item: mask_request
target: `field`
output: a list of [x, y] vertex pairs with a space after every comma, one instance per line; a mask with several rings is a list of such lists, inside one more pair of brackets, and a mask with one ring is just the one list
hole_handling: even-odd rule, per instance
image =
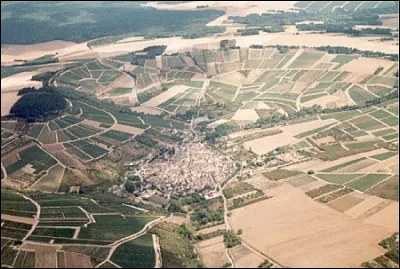
[[[380, 255], [384, 251], [373, 244], [391, 232], [387, 229], [367, 224], [347, 218], [330, 208], [317, 204], [308, 198], [300, 191], [288, 185], [283, 185], [269, 190], [269, 193], [273, 198], [235, 210], [230, 218], [231, 224], [235, 230], [242, 229], [243, 233], [242, 238], [249, 244], [281, 263], [291, 267], [306, 266], [357, 266], [370, 257]], [[332, 253], [340, 252], [342, 259], [333, 258]], [[311, 249], [319, 250], [317, 257]], [[312, 232], [308, 227], [312, 221]], [[261, 211], [265, 214], [256, 213]], [[261, 229], [263, 234], [258, 233]]]
[[383, 174], [369, 174], [348, 183], [346, 184], [345, 185], [351, 188], [356, 189], [361, 191], [365, 191], [385, 179], [389, 177], [389, 175]]
[[57, 192], [58, 189], [62, 179], [64, 172], [64, 167], [60, 166], [61, 165], [56, 165], [49, 170], [47, 175], [40, 179], [32, 186], [30, 187], [33, 189], [50, 192]]
[[241, 182], [236, 184], [235, 183], [232, 187], [226, 188], [223, 191], [226, 198], [231, 198], [237, 195], [239, 195], [255, 190], [253, 186], [252, 185], [245, 182]]
[[235, 247], [228, 250], [233, 260], [236, 267], [245, 268], [257, 268], [263, 261], [263, 259], [259, 257], [259, 256], [255, 254], [246, 247], [242, 245], [240, 245]]
[[128, 94], [132, 92], [132, 89], [128, 88], [117, 88], [111, 91], [110, 96], [118, 96]]
[[[128, 217], [124, 218], [120, 215], [112, 215], [104, 216], [98, 215], [100, 216], [95, 216], [96, 223], [89, 224], [87, 228], [82, 228], [79, 234], [78, 238], [81, 239], [109, 240], [110, 241], [116, 240], [139, 231], [147, 223], [155, 218], [150, 216], [146, 216]], [[110, 231], [110, 225], [113, 227]]]
[[375, 195], [379, 197], [392, 200], [397, 200], [398, 202], [398, 187], [399, 183], [398, 180], [398, 176], [392, 176], [381, 183], [376, 185], [368, 190], [367, 193], [373, 195]]
[[215, 268], [220, 267], [229, 262], [229, 260], [225, 252], [225, 246], [223, 240], [223, 236], [219, 236], [210, 239], [201, 241], [195, 245], [196, 249], [198, 252], [201, 260], [207, 267], [211, 268]]
[[124, 268], [153, 268], [155, 264], [155, 254], [154, 250], [152, 237], [149, 233], [138, 238], [123, 244], [118, 247], [115, 251], [111, 257], [111, 261], [119, 265]]

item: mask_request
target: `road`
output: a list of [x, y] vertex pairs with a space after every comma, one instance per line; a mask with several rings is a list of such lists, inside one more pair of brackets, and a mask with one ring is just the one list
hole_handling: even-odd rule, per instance
[[25, 199], [30, 201], [36, 206], [37, 210], [35, 217], [35, 221], [32, 226], [30, 230], [22, 240], [23, 241], [27, 239], [33, 232], [36, 228], [39, 222], [40, 217], [41, 213], [41, 208], [39, 204], [37, 202], [30, 198], [26, 196], [21, 194], [24, 198]]

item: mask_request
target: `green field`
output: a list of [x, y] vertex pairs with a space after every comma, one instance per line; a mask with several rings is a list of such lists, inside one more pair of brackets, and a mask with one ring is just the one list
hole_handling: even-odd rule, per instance
[[234, 184], [232, 187], [226, 188], [223, 190], [223, 192], [226, 198], [228, 198], [228, 199], [233, 197], [239, 195], [255, 190], [254, 186], [246, 182], [241, 182]]
[[96, 132], [85, 128], [77, 125], [76, 125], [69, 128], [68, 127], [68, 131], [78, 138], [83, 138], [96, 134]]
[[115, 130], [111, 130], [101, 135], [102, 136], [114, 139], [121, 142], [125, 141], [129, 139], [134, 135], [132, 134]]
[[271, 171], [262, 173], [263, 175], [269, 179], [273, 180], [277, 180], [293, 176], [298, 175], [302, 172], [289, 170], [281, 169], [277, 169]]
[[305, 102], [321, 97], [327, 95], [327, 93], [321, 93], [319, 94], [307, 95], [303, 95], [301, 98], [301, 102]]
[[308, 68], [310, 67], [324, 55], [324, 53], [320, 53], [308, 51], [305, 51], [300, 55], [295, 60], [289, 67], [290, 68]]
[[353, 164], [361, 161], [367, 159], [364, 157], [357, 159], [347, 162], [331, 167], [330, 167], [326, 169], [320, 171], [322, 172], [332, 172], [341, 168], [352, 165]]
[[344, 121], [355, 117], [360, 115], [361, 114], [360, 112], [356, 110], [357, 111], [346, 111], [322, 115], [319, 117], [323, 120], [333, 118], [339, 121]]
[[338, 55], [330, 62], [334, 62], [339, 64], [334, 68], [336, 69], [340, 68], [343, 65], [353, 60], [358, 58], [360, 56], [343, 55]]
[[155, 254], [153, 245], [152, 234], [145, 234], [145, 235], [121, 245], [116, 249], [111, 258], [112, 261], [124, 268], [153, 268], [155, 265]]
[[72, 142], [72, 144], [80, 149], [85, 153], [90, 156], [94, 158], [100, 157], [102, 155], [106, 154], [108, 151], [94, 144], [92, 144], [88, 142], [85, 140], [82, 140], [78, 141]]
[[90, 120], [96, 121], [107, 124], [111, 124], [115, 123], [111, 116], [101, 110], [88, 105], [81, 102], [71, 101], [76, 110], [81, 109], [82, 109], [83, 114], [80, 118], [86, 118]]
[[385, 126], [379, 122], [375, 120], [371, 117], [367, 115], [365, 115], [355, 119], [351, 120], [350, 122], [357, 127], [363, 130], [367, 130], [368, 131], [378, 129], [386, 127]]
[[24, 199], [22, 196], [8, 192], [1, 191], [1, 212], [2, 214], [6, 214], [20, 216], [32, 217], [33, 214], [36, 214], [36, 206], [32, 203], [29, 201]]
[[387, 159], [396, 155], [398, 155], [398, 153], [394, 152], [387, 152], [385, 153], [379, 154], [371, 156], [369, 157], [379, 160], [383, 160]]
[[324, 125], [326, 126], [321, 127], [308, 131], [301, 133], [295, 136], [298, 139], [300, 139], [317, 133], [323, 130], [327, 129], [335, 123], [331, 123], [333, 124]]
[[65, 151], [68, 153], [77, 157], [83, 161], [86, 161], [91, 159], [91, 156], [88, 155], [83, 152], [82, 151], [75, 147], [70, 147]]
[[34, 161], [41, 160], [43, 159], [43, 163], [45, 164], [49, 163], [54, 165], [56, 163], [53, 158], [52, 158], [45, 152], [37, 146], [33, 146], [20, 152], [19, 153], [21, 159], [25, 160], [28, 162]]
[[368, 174], [347, 184], [344, 184], [348, 187], [361, 191], [365, 191], [371, 187], [389, 177], [391, 175], [385, 174]]
[[358, 105], [364, 105], [367, 101], [375, 99], [376, 98], [378, 98], [365, 90], [355, 85], [349, 89], [349, 94], [352, 100]]
[[316, 174], [315, 176], [331, 183], [338, 184], [343, 184], [349, 181], [361, 176], [363, 174], [335, 174], [331, 173], [333, 174]]
[[117, 113], [113, 114], [116, 118], [118, 122], [118, 123], [126, 125], [140, 128], [145, 129], [148, 125], [143, 124], [142, 121], [140, 121], [136, 115], [124, 113]]
[[382, 119], [380, 120], [390, 126], [394, 126], [399, 125], [399, 118], [394, 116], [390, 116], [390, 117]]
[[377, 119], [381, 119], [386, 118], [392, 116], [392, 115], [384, 110], [377, 110], [372, 112], [369, 114], [373, 117]]
[[130, 88], [122, 88], [118, 87], [120, 88], [116, 88], [111, 91], [109, 95], [112, 96], [118, 96], [128, 94], [132, 92], [132, 89]]
[[38, 236], [57, 237], [61, 237], [72, 238], [75, 232], [75, 229], [61, 228], [36, 228], [33, 233], [32, 235]]
[[97, 81], [103, 85], [107, 85], [109, 84], [121, 76], [121, 72], [113, 70], [111, 71], [105, 71], [102, 75]]
[[78, 238], [81, 239], [108, 240], [117, 240], [121, 238], [137, 232], [143, 228], [145, 224], [155, 219], [154, 217], [150, 216], [133, 216], [135, 217], [128, 216], [124, 218], [120, 215], [107, 215], [105, 216], [94, 216], [96, 223], [89, 224], [87, 228], [82, 228], [79, 234]]
[[86, 219], [87, 218], [85, 213], [77, 207], [55, 207], [57, 208], [42, 207], [41, 212], [40, 218], [42, 219], [49, 218], [62, 218], [60, 219], [69, 218], [82, 218]]

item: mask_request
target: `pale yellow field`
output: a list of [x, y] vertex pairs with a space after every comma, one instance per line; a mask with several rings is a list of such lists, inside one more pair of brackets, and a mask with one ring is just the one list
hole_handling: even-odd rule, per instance
[[276, 188], [270, 189], [265, 194], [274, 196], [269, 199], [234, 210], [230, 219], [233, 229], [243, 229], [242, 239], [250, 245], [285, 266], [292, 267], [359, 267], [362, 262], [372, 259], [384, 253], [384, 249], [377, 245], [379, 241], [392, 234], [393, 230], [369, 224], [351, 218], [311, 199], [300, 190], [286, 184], [284, 184]]
[[148, 114], [156, 115], [160, 115], [161, 113], [161, 111], [156, 108], [152, 107], [146, 107], [142, 105], [143, 106], [135, 107], [133, 110], [137, 112], [142, 112]]
[[384, 67], [384, 69], [390, 68], [393, 64], [393, 62], [388, 60], [373, 58], [360, 57], [360, 58], [353, 60], [348, 63], [343, 65], [339, 70], [344, 71], [345, 71], [357, 74], [361, 73], [364, 74], [373, 74], [379, 66], [380, 67]]
[[[328, 125], [336, 121], [332, 119], [327, 120], [316, 120], [308, 122], [290, 125], [289, 126], [279, 127], [283, 132], [279, 134], [271, 136], [264, 137], [257, 139], [245, 142], [244, 145], [247, 149], [252, 149], [252, 151], [259, 155], [265, 154], [273, 150], [278, 147], [284, 146], [299, 141], [294, 136], [304, 132]], [[238, 136], [242, 136], [247, 134], [259, 132], [269, 130], [267, 129], [253, 130], [236, 132], [229, 135], [232, 139]]]
[[314, 99], [311, 100], [301, 104], [302, 107], [311, 107], [316, 104], [321, 105], [322, 109], [323, 108], [331, 107], [333, 105], [334, 107], [338, 107], [341, 106], [336, 104], [341, 103], [339, 104], [343, 103], [340, 97], [339, 97], [332, 95], [327, 95]]
[[364, 199], [363, 197], [359, 197], [363, 194], [355, 193], [354, 192], [349, 194], [348, 194], [338, 198], [326, 204], [330, 207], [337, 210], [338, 211], [343, 212], [349, 209], [362, 202]]
[[197, 235], [201, 234], [205, 234], [213, 232], [219, 230], [225, 230], [225, 224], [220, 224], [222, 225], [218, 225], [203, 229], [196, 231], [195, 235], [196, 234]]
[[236, 268], [256, 268], [264, 261], [260, 256], [255, 254], [250, 250], [246, 247], [242, 245], [240, 245], [233, 248], [229, 249], [229, 252]]
[[212, 128], [214, 128], [218, 126], [227, 122], [229, 120], [223, 119], [219, 119], [221, 120], [217, 120], [207, 125], [207, 127]]
[[399, 219], [395, 217], [398, 216], [399, 208], [399, 203], [394, 201], [392, 203], [375, 213], [368, 217], [364, 219], [365, 222], [392, 229], [394, 231], [398, 231], [399, 223]]
[[160, 94], [146, 102], [142, 104], [143, 106], [148, 107], [156, 107], [166, 101], [180, 93], [181, 93], [189, 89], [189, 87], [184, 85], [176, 85], [170, 88], [166, 91]]
[[216, 268], [220, 267], [229, 261], [228, 257], [226, 256], [225, 247], [223, 240], [223, 236], [219, 236], [210, 239], [201, 241], [195, 245], [196, 249], [199, 254], [200, 258], [204, 264], [208, 267], [212, 268]]
[[111, 129], [123, 132], [131, 133], [132, 134], [137, 135], [141, 134], [144, 130], [139, 128], [134, 127], [121, 124], [117, 124]]
[[17, 222], [29, 224], [33, 225], [35, 221], [35, 219], [31, 218], [15, 216], [13, 215], [1, 214], [1, 219], [4, 220], [12, 221]]
[[326, 182], [321, 180], [316, 180], [318, 181], [311, 182], [307, 184], [300, 186], [299, 189], [300, 189], [304, 192], [305, 192], [322, 187], [323, 186], [328, 184]]
[[379, 170], [384, 169], [393, 165], [399, 162], [399, 155], [395, 155], [395, 156], [379, 162], [373, 165], [366, 167], [360, 171], [363, 172], [367, 173], [370, 172], [376, 172]]
[[40, 88], [42, 85], [42, 83], [38, 81], [31, 81], [32, 76], [38, 74], [38, 72], [24, 72], [17, 74], [1, 79], [1, 116], [7, 115], [13, 105], [21, 96], [17, 96], [19, 90], [24, 87], [33, 87]]
[[246, 78], [242, 73], [238, 72], [230, 72], [215, 76], [213, 79], [213, 81], [220, 82], [226, 84], [237, 86], [239, 86], [245, 82]]
[[245, 142], [244, 145], [245, 148], [250, 149], [255, 153], [259, 155], [262, 155], [267, 153], [277, 148], [278, 147], [286, 145], [292, 143], [297, 142], [297, 139], [295, 138], [291, 135], [288, 133], [284, 132], [279, 134], [271, 136], [268, 136], [253, 140]]
[[254, 109], [239, 109], [234, 115], [232, 118], [233, 120], [238, 121], [250, 121], [254, 122], [258, 120], [259, 118], [258, 114], [257, 113]]
[[362, 217], [365, 212], [367, 212], [380, 205], [385, 205], [389, 202], [388, 201], [382, 198], [374, 196], [366, 195], [365, 196], [365, 200], [353, 207], [346, 211], [345, 210], [345, 214], [350, 216], [354, 218], [357, 218]]
[[395, 14], [390, 14], [380, 15], [380, 17], [383, 22], [383, 26], [385, 27], [389, 27], [394, 29], [398, 29], [399, 27], [399, 14], [397, 13], [393, 13]]
[[171, 216], [167, 218], [166, 221], [174, 223], [180, 225], [181, 225], [183, 222], [184, 224], [186, 219], [184, 217], [178, 216]]

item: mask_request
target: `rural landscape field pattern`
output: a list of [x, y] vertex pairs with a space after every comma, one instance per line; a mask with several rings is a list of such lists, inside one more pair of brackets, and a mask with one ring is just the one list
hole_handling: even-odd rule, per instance
[[[311, 46], [251, 43], [254, 36], [281, 33], [280, 27], [293, 26], [283, 11], [270, 16], [282, 16], [282, 25], [274, 24], [260, 30], [264, 14], [241, 14], [235, 5], [225, 7], [218, 1], [166, 1], [145, 5], [158, 8], [150, 10], [139, 5], [125, 6], [133, 12], [155, 12], [162, 17], [137, 25], [136, 36], [106, 28], [110, 36], [105, 37], [98, 26], [90, 26], [93, 31], [77, 30], [77, 25], [94, 23], [93, 14], [113, 26], [118, 22], [104, 18], [97, 4], [89, 3], [81, 13], [68, 13], [56, 22], [67, 33], [77, 31], [74, 43], [53, 50], [45, 46], [33, 57], [25, 50], [26, 60], [17, 53], [34, 45], [16, 45], [51, 41], [50, 35], [15, 37], [11, 33], [33, 18], [37, 24], [54, 21], [58, 11], [50, 12], [46, 3], [38, 13], [15, 17], [22, 4], [7, 4], [2, 18], [10, 28], [1, 36], [10, 41], [2, 44], [1, 192], [1, 266], [9, 268], [137, 268], [211, 267], [215, 268], [342, 267], [398, 268], [398, 178], [399, 152], [398, 54], [336, 46]], [[318, 12], [332, 14], [338, 8], [356, 24], [367, 19], [359, 14], [363, 9], [384, 21], [386, 10], [398, 6], [391, 1], [303, 1], [291, 3], [303, 19], [308, 17], [316, 23], [299, 23], [293, 35], [335, 35], [356, 41], [379, 36], [381, 42], [398, 42], [398, 27], [389, 29], [390, 41], [376, 32], [348, 37], [349, 32], [316, 33]], [[199, 33], [177, 26], [174, 18], [170, 31], [163, 36], [157, 25], [176, 12], [186, 14], [183, 19], [192, 27], [199, 25]], [[216, 28], [207, 28], [206, 23], [225, 14], [212, 8], [213, 4], [232, 15]], [[194, 41], [178, 47], [175, 35]], [[53, 26], [46, 26], [46, 30], [59, 38]], [[211, 36], [217, 41], [195, 43]], [[250, 2], [245, 6], [249, 10], [258, 5]], [[196, 17], [190, 17], [184, 12], [195, 12]], [[122, 9], [120, 4], [109, 9]], [[61, 10], [70, 6], [60, 4]]]

